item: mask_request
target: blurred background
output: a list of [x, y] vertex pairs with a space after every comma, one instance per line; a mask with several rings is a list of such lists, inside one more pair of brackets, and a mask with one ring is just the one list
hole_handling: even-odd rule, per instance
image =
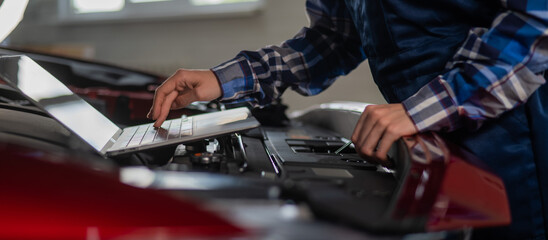
[[[305, 0], [30, 0], [23, 19], [19, 25], [0, 45], [7, 47], [13, 47], [97, 61], [168, 76], [179, 68], [210, 68], [232, 58], [241, 50], [254, 50], [267, 45], [276, 45], [293, 36], [303, 27], [309, 25], [305, 12]], [[315, 104], [333, 101], [355, 101], [371, 103], [385, 103], [372, 79], [367, 62], [363, 62], [360, 66], [347, 76], [340, 77], [330, 88], [316, 96], [304, 97], [292, 91], [286, 91], [282, 98], [284, 103], [289, 106], [289, 111], [302, 109]]]

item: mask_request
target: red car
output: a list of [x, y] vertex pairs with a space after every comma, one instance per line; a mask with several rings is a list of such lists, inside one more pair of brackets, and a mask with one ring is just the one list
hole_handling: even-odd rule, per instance
[[[438, 239], [448, 237], [466, 238], [476, 228], [510, 224], [509, 208], [503, 182], [472, 155], [433, 134], [423, 134], [404, 138], [395, 143], [389, 154], [394, 163], [394, 170], [380, 167], [358, 157], [352, 146], [339, 153], [334, 152], [346, 143], [365, 103], [329, 103], [296, 113], [287, 119], [282, 103], [263, 109], [253, 109], [253, 114], [262, 124], [260, 128], [115, 158], [101, 158], [76, 136], [0, 79], [0, 210], [0, 239], [171, 239], [186, 238], [209, 239], [324, 239], [403, 238], [411, 234]], [[145, 116], [152, 102], [153, 91], [164, 77], [101, 64], [10, 49], [0, 49], [0, 55], [24, 54], [30, 57], [120, 126], [147, 122]], [[171, 117], [217, 111], [235, 106], [213, 102], [195, 104], [186, 109], [173, 112]]]

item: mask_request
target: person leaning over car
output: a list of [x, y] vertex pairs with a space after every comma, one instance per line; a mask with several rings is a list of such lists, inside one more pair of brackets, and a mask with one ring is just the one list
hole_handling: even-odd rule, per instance
[[386, 154], [391, 144], [400, 137], [426, 131], [436, 131], [480, 157], [504, 180], [511, 206], [512, 222], [510, 226], [475, 230], [474, 239], [545, 239], [548, 220], [548, 164], [548, 89], [543, 74], [548, 66], [548, 4], [546, 0], [488, 0], [484, 1], [440, 0], [407, 1], [403, 0], [342, 1], [308, 0], [306, 5], [311, 24], [294, 37], [277, 46], [270, 46], [254, 51], [242, 51], [235, 58], [209, 70], [178, 70], [157, 89], [149, 116], [156, 121], [154, 126], [160, 126], [170, 110], [184, 107], [194, 101], [207, 101], [216, 99], [235, 102], [248, 101], [258, 106], [268, 105], [288, 88], [305, 95], [314, 95], [328, 87], [338, 76], [346, 74], [367, 58], [376, 83], [389, 104], [374, 105], [366, 108], [359, 119], [351, 139], [360, 155], [374, 158], [380, 164], [387, 164]]

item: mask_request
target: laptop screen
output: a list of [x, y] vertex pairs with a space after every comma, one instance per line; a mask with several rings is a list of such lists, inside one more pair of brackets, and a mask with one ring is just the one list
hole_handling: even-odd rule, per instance
[[103, 148], [119, 129], [118, 127], [93, 107], [69, 89], [62, 83], [31, 59], [25, 56], [17, 56], [15, 57], [4, 57], [0, 58], [0, 76], [6, 81], [17, 87], [22, 93], [35, 102], [36, 105], [41, 108], [91, 145], [95, 149], [100, 152]]

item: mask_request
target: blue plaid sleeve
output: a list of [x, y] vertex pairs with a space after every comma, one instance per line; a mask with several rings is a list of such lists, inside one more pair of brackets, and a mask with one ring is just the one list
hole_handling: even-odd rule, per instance
[[346, 74], [362, 62], [365, 58], [360, 39], [343, 1], [319, 0], [310, 0], [305, 4], [310, 21], [310, 27], [305, 27], [293, 38], [284, 42], [279, 46], [268, 46], [255, 51], [242, 51], [234, 58], [213, 68], [212, 69], [221, 83], [223, 94], [221, 100], [235, 102], [248, 101], [260, 105], [266, 105], [279, 98], [286, 89], [290, 88], [303, 95], [315, 95], [322, 91], [332, 84], [336, 77]]
[[438, 77], [422, 88], [414, 95], [402, 102], [404, 106], [417, 127], [421, 131], [451, 131], [462, 127], [474, 130], [480, 127], [485, 120], [497, 117], [503, 113], [527, 101], [528, 97], [540, 86], [546, 82], [541, 74], [548, 66], [548, 2], [544, 0], [501, 0], [504, 10], [497, 16], [489, 29], [479, 28], [471, 29], [468, 37], [452, 59], [447, 65], [447, 73]]

